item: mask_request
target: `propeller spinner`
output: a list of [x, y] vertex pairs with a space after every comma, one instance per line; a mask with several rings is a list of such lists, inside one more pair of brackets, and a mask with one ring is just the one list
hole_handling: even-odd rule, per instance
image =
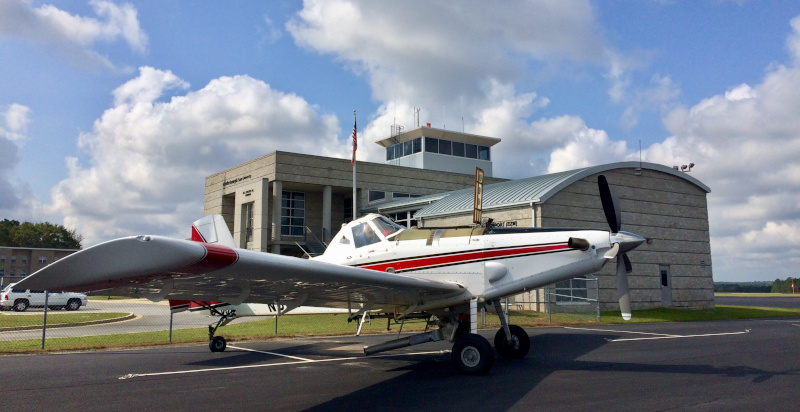
[[610, 240], [613, 246], [603, 257], [610, 259], [617, 258], [616, 267], [616, 275], [617, 291], [621, 313], [624, 320], [630, 320], [632, 315], [627, 275], [632, 271], [632, 265], [626, 253], [635, 248], [646, 240], [635, 234], [621, 231], [621, 214], [617, 197], [611, 192], [606, 177], [601, 174], [598, 178], [598, 187], [603, 208], [611, 233]]

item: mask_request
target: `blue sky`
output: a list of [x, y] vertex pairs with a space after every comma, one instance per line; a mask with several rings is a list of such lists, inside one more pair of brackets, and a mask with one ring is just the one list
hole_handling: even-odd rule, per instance
[[276, 149], [347, 158], [353, 108], [359, 110], [359, 159], [380, 162], [382, 153], [372, 142], [386, 137], [393, 119], [411, 129], [413, 107], [421, 107], [420, 121], [439, 128], [462, 129], [474, 133], [503, 138], [495, 153], [495, 175], [514, 178], [637, 158], [640, 139], [645, 160], [668, 165], [696, 162], [693, 175], [713, 189], [708, 198], [715, 280], [771, 280], [796, 275], [800, 241], [800, 96], [800, 43], [800, 3], [791, 1], [557, 1], [500, 2], [240, 1], [235, 2], [155, 1], [57, 1], [5, 0], [0, 7], [0, 218], [58, 221], [83, 233], [88, 245], [128, 234], [147, 233], [184, 237], [187, 226], [202, 213], [203, 177]]

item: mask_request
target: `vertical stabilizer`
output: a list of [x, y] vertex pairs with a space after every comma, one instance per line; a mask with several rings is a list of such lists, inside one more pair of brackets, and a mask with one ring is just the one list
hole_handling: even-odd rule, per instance
[[191, 239], [195, 241], [218, 244], [232, 248], [238, 248], [235, 244], [234, 240], [228, 227], [221, 215], [208, 215], [194, 222], [192, 226], [192, 234]]

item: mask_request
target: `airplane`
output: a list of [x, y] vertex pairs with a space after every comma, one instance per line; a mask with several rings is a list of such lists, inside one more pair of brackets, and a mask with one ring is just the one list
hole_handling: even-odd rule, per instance
[[[192, 241], [152, 235], [125, 237], [95, 245], [55, 262], [21, 280], [18, 286], [31, 289], [78, 291], [111, 290], [118, 295], [192, 302], [221, 316], [216, 326], [209, 326], [209, 346], [212, 352], [225, 351], [225, 337], [215, 336], [216, 330], [236, 316], [235, 310], [218, 310], [213, 301], [235, 307], [244, 303], [273, 305], [286, 308], [284, 313], [301, 306], [347, 309], [349, 322], [367, 313], [380, 313], [397, 322], [419, 318], [427, 323], [426, 331], [363, 348], [367, 355], [444, 339], [452, 343], [451, 359], [459, 371], [466, 374], [485, 374], [493, 367], [495, 349], [502, 358], [523, 359], [530, 350], [530, 338], [522, 327], [509, 324], [500, 306], [503, 298], [557, 282], [599, 271], [608, 262], [616, 258], [617, 291], [623, 319], [632, 318], [627, 277], [632, 268], [627, 254], [646, 239], [621, 230], [620, 208], [605, 176], [598, 175], [598, 188], [609, 230], [561, 228], [501, 228], [485, 227], [408, 229], [383, 216], [371, 213], [344, 225], [321, 256], [305, 259], [236, 248], [222, 216], [207, 216], [192, 225]], [[502, 323], [494, 338], [494, 349], [487, 339], [477, 333], [478, 308], [494, 308]]]

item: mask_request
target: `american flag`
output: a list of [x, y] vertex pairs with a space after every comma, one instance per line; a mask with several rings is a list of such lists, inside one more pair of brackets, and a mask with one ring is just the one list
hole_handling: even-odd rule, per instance
[[353, 150], [352, 155], [351, 165], [354, 165], [356, 157], [357, 143], [357, 141], [356, 120], [354, 118], [354, 123], [353, 130], [351, 135], [352, 141], [352, 146]]

